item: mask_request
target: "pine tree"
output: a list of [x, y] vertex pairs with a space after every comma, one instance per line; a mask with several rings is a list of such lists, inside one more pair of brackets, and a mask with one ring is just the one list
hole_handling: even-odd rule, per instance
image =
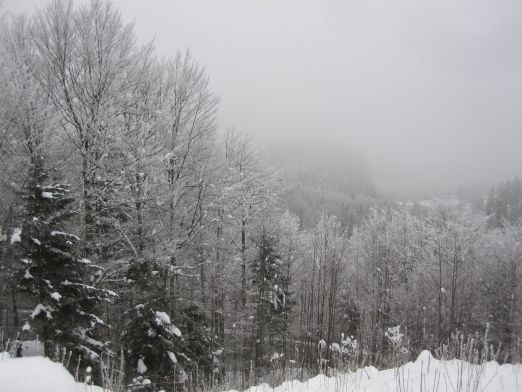
[[32, 159], [27, 183], [22, 192], [22, 198], [24, 202], [24, 217], [22, 227], [13, 231], [16, 236], [11, 242], [18, 242], [19, 251], [21, 256], [21, 267], [19, 287], [22, 291], [31, 295], [38, 303], [26, 323], [25, 330], [29, 327], [36, 332], [44, 343], [46, 356], [51, 356], [55, 348], [62, 347], [91, 361], [95, 361], [106, 346], [95, 339], [94, 333], [97, 326], [106, 325], [96, 314], [97, 305], [115, 298], [116, 294], [110, 291], [94, 287], [92, 281], [102, 270], [86, 259], [79, 257], [78, 252], [79, 237], [64, 231], [67, 223], [76, 212], [70, 208], [75, 199], [69, 196], [69, 187], [64, 184], [45, 185], [48, 178], [42, 157], [37, 157]]

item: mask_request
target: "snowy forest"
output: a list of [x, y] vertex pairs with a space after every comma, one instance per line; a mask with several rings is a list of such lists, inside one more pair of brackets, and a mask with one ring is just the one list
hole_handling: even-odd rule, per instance
[[219, 122], [220, 100], [204, 67], [189, 51], [181, 50], [172, 59], [157, 55], [154, 44], [138, 41], [134, 28], [109, 1], [50, 1], [32, 14], [3, 15], [0, 24], [0, 322], [3, 349], [21, 357], [28, 355], [23, 342], [35, 342], [37, 353], [62, 363], [77, 378], [98, 384], [118, 378], [131, 391], [211, 390], [235, 379], [234, 388], [243, 389], [268, 380], [279, 383], [290, 377], [306, 378], [338, 369], [370, 365], [382, 369], [415, 359], [424, 349], [440, 356], [459, 355], [468, 339], [485, 340], [477, 350], [491, 350], [500, 364], [519, 363], [522, 352], [522, 179], [507, 176], [470, 196], [457, 193], [401, 200], [382, 193], [358, 155], [340, 147], [294, 144], [266, 148], [246, 132]]

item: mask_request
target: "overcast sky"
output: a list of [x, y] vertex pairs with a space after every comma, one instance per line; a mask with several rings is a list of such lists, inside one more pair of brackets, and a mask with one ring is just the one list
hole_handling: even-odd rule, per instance
[[[384, 190], [422, 191], [441, 188], [450, 189], [462, 184], [490, 184], [522, 173], [522, 1], [517, 0], [142, 0], [116, 0], [115, 4], [128, 22], [135, 19], [138, 38], [143, 41], [154, 38], [159, 53], [172, 57], [178, 49], [191, 48], [194, 57], [206, 67], [212, 87], [221, 98], [220, 121], [223, 127], [230, 125], [249, 132], [262, 144], [297, 138], [320, 138], [346, 145], [366, 155], [377, 186]], [[32, 10], [44, 1], [30, 0], [4, 0], [4, 11]]]

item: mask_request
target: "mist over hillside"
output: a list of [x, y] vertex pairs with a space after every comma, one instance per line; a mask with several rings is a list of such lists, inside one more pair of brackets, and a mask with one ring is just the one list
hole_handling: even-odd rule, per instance
[[267, 155], [270, 162], [279, 167], [286, 180], [304, 185], [313, 185], [325, 190], [342, 192], [354, 196], [360, 194], [375, 196], [377, 192], [370, 175], [366, 158], [361, 154], [354, 151], [342, 144], [337, 144], [320, 141], [297, 141], [270, 144], [267, 148]]
[[343, 225], [351, 229], [358, 224], [371, 205], [376, 205], [382, 201], [369, 173], [367, 162], [364, 156], [341, 144], [334, 144], [322, 141], [292, 141], [292, 142], [272, 144], [266, 148], [267, 161], [277, 170], [277, 175], [283, 180], [282, 187], [281, 208], [286, 209], [300, 217], [301, 224], [305, 226], [313, 226], [324, 212], [337, 216]]
[[364, 155], [342, 144], [336, 144], [325, 141], [301, 140], [270, 144], [265, 148], [264, 155], [266, 164], [273, 167], [282, 181], [282, 189], [280, 208], [288, 210], [300, 217], [301, 224], [307, 226], [315, 224], [321, 213], [325, 212], [337, 216], [344, 226], [353, 227], [361, 223], [362, 219], [371, 207], [385, 204], [396, 205], [413, 204], [434, 198], [455, 197], [461, 202], [468, 203], [476, 212], [485, 213], [488, 195], [493, 184], [462, 184], [455, 189], [445, 188], [419, 192], [406, 191], [402, 192], [383, 191], [378, 183], [373, 179], [369, 168], [371, 164]]

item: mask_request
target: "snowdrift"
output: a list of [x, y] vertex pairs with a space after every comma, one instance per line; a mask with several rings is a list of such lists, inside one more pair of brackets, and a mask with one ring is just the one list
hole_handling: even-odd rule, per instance
[[0, 392], [103, 392], [102, 388], [87, 385], [75, 382], [72, 376], [60, 363], [56, 363], [44, 357], [27, 357], [23, 358], [9, 359], [0, 361]]
[[[373, 367], [365, 367], [352, 373], [331, 377], [320, 375], [302, 383], [294, 380], [273, 388], [265, 384], [250, 388], [247, 392], [421, 392], [522, 392], [522, 365], [500, 365], [495, 362], [488, 362], [481, 365], [472, 365], [461, 360], [441, 361], [434, 359], [428, 351], [423, 351], [417, 360], [406, 364], [397, 369], [391, 369], [380, 371]], [[0, 361], [0, 392], [103, 392], [102, 388], [75, 382], [72, 376], [59, 364], [42, 357], [27, 357]]]
[[391, 369], [380, 371], [373, 367], [367, 367], [360, 369], [355, 372], [334, 377], [327, 377], [322, 374], [302, 383], [297, 381], [286, 382], [277, 387], [273, 388], [266, 384], [250, 388], [247, 392], [410, 392], [522, 392], [522, 365], [500, 365], [495, 362], [488, 362], [481, 365], [472, 365], [461, 360], [441, 361], [437, 360], [427, 351], [423, 351], [415, 362], [408, 363], [397, 369]]

